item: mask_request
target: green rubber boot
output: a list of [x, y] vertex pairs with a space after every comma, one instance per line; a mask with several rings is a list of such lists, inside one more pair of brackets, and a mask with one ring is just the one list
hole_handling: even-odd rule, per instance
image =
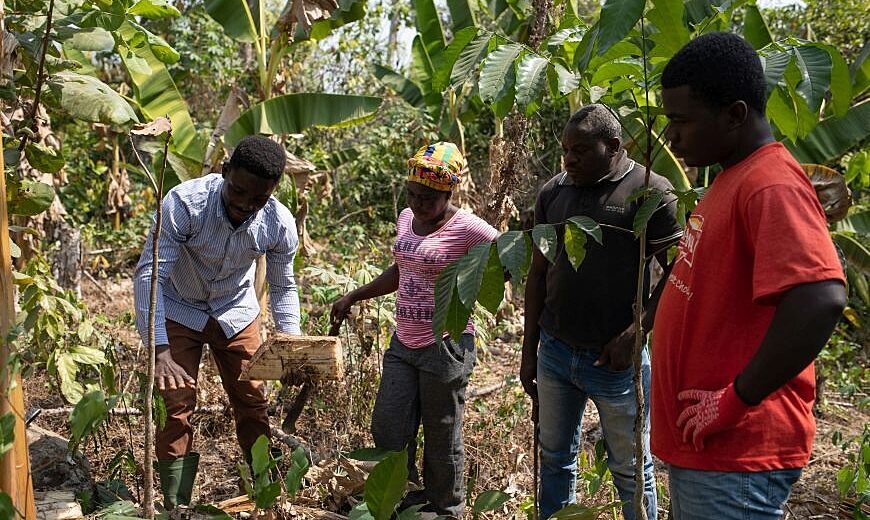
[[189, 505], [191, 500], [193, 486], [197, 472], [200, 457], [198, 453], [193, 452], [188, 455], [179, 459], [156, 461], [155, 466], [159, 474], [161, 490], [164, 497], [164, 507], [167, 511], [171, 511], [179, 505]]

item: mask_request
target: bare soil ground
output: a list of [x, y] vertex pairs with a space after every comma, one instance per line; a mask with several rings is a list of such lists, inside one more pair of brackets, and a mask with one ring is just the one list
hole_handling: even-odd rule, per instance
[[[530, 405], [514, 378], [519, 366], [519, 325], [501, 326], [502, 337], [492, 338], [480, 352], [478, 364], [470, 384], [464, 426], [467, 455], [466, 469], [471, 497], [486, 489], [503, 489], [514, 497], [502, 511], [484, 514], [484, 518], [525, 518], [518, 506], [532, 494], [532, 429], [530, 423]], [[359, 344], [372, 342], [365, 332], [353, 338], [348, 332], [343, 340], [355, 350], [345, 383], [326, 384], [317, 390], [299, 421], [299, 436], [322, 457], [334, 461], [335, 454], [372, 445], [368, 423], [379, 376], [380, 354], [378, 349], [362, 349]], [[206, 354], [198, 386], [198, 404], [208, 410], [194, 415], [195, 448], [201, 455], [200, 471], [193, 501], [212, 505], [240, 495], [236, 465], [243, 460], [235, 440], [234, 423], [215, 368]], [[860, 434], [869, 416], [848, 402], [826, 407], [818, 420], [818, 430], [812, 458], [789, 501], [785, 519], [846, 518], [840, 514], [835, 475], [845, 462], [845, 455], [830, 440], [834, 432], [840, 432], [844, 438]], [[144, 361], [135, 330], [121, 318], [133, 312], [132, 287], [129, 279], [100, 280], [100, 287], [85, 281], [85, 299], [93, 314], [102, 314], [112, 320], [111, 331], [120, 354], [121, 378], [125, 382], [134, 369], [144, 370]], [[138, 462], [143, 458], [142, 422], [139, 416], [114, 416], [105, 429], [82, 447], [92, 465], [95, 480], [109, 479], [115, 454], [131, 448]], [[66, 406], [58, 392], [49, 387], [44, 375], [37, 375], [24, 382], [28, 407], [54, 408]], [[595, 406], [589, 405], [583, 423], [584, 450], [591, 456], [595, 442], [601, 435]], [[306, 490], [303, 499], [308, 505], [347, 512], [348, 501], [338, 505], [323, 488]], [[37, 424], [68, 437], [69, 433], [67, 416], [44, 414], [37, 419]], [[583, 480], [578, 482], [578, 501], [587, 504], [609, 503], [615, 495], [607, 485], [594, 496], [585, 496]], [[139, 496], [141, 486], [130, 472], [121, 472], [114, 477], [124, 480], [134, 496]], [[273, 424], [281, 424], [281, 402], [273, 406]], [[666, 490], [667, 477], [663, 467], [657, 464], [657, 477]], [[666, 519], [667, 497], [660, 498], [661, 517]], [[520, 324], [519, 315], [504, 319]]]

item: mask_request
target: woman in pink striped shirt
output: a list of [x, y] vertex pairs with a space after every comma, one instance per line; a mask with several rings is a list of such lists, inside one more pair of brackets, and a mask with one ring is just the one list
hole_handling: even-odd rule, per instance
[[462, 419], [468, 380], [475, 363], [474, 328], [470, 319], [458, 344], [445, 335], [440, 347], [436, 345], [432, 327], [435, 280], [443, 268], [467, 254], [474, 245], [494, 240], [498, 233], [494, 228], [468, 211], [460, 209], [450, 202], [450, 196], [467, 170], [465, 159], [453, 143], [439, 142], [422, 148], [410, 159], [406, 187], [408, 207], [401, 212], [397, 224], [397, 237], [393, 247], [395, 262], [374, 281], [349, 293], [334, 303], [331, 314], [334, 323], [343, 321], [353, 303], [398, 291], [396, 302], [396, 331], [384, 356], [383, 371], [374, 409], [371, 429], [377, 447], [395, 451], [409, 449], [409, 479], [420, 482], [415, 460], [417, 431], [422, 423], [425, 440], [423, 458], [423, 491], [406, 496], [404, 506], [425, 503], [422, 510], [453, 518], [462, 518], [464, 510], [464, 449], [462, 441]]

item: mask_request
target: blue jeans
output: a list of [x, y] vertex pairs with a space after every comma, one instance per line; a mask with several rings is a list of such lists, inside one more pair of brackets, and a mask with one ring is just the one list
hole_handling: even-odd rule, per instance
[[[581, 422], [588, 398], [592, 400], [598, 410], [607, 452], [607, 462], [622, 503], [625, 520], [634, 520], [633, 496], [635, 488], [634, 475], [634, 423], [636, 415], [636, 402], [633, 384], [633, 368], [614, 373], [606, 367], [593, 366], [601, 351], [577, 350], [541, 330], [537, 372], [541, 458], [540, 518], [545, 519], [568, 504], [576, 502], [576, 472], [578, 452], [581, 442]], [[652, 458], [649, 449], [649, 414], [647, 406], [645, 421], [646, 450], [644, 468], [644, 491], [649, 519], [654, 520], [657, 514], [657, 502]], [[644, 350], [642, 361], [642, 374], [645, 399], [648, 403], [650, 381], [650, 363], [648, 355]]]
[[792, 485], [798, 480], [802, 469], [790, 469], [760, 472], [722, 472], [687, 469], [669, 465], [669, 473], [671, 509], [674, 520], [702, 520], [712, 518], [719, 520], [779, 520], [783, 514], [782, 506], [787, 501]]

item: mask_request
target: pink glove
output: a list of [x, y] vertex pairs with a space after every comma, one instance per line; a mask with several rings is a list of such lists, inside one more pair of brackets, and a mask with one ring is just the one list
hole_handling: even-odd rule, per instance
[[680, 401], [688, 401], [689, 406], [684, 409], [677, 421], [677, 427], [682, 429], [684, 442], [688, 443], [690, 437], [696, 451], [703, 451], [705, 437], [735, 426], [750, 408], [737, 394], [733, 383], [722, 389], [714, 391], [695, 389], [682, 391], [677, 396]]

